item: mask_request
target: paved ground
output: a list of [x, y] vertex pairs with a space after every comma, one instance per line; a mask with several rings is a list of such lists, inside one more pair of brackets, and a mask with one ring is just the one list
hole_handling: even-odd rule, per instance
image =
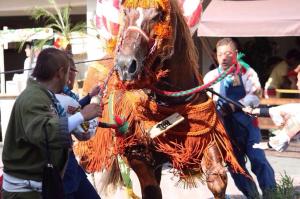
[[[175, 186], [177, 179], [173, 178], [166, 168], [163, 173], [162, 180], [162, 185], [161, 185], [163, 192], [163, 199], [171, 199], [194, 198], [202, 198], [200, 199], [214, 198], [210, 192], [206, 186], [200, 184], [199, 188], [195, 189], [185, 189]], [[276, 179], [280, 179], [281, 174], [286, 173], [293, 178], [294, 182], [294, 186], [298, 189], [300, 188], [300, 171], [299, 167], [300, 163], [300, 158], [290, 158], [284, 157], [268, 156], [269, 161], [276, 173]], [[228, 172], [228, 185], [226, 193], [231, 198], [242, 199], [244, 198], [241, 193], [235, 186], [232, 179]], [[134, 186], [138, 191], [138, 183]], [[248, 167], [249, 169], [249, 164]]]
[[[292, 144], [289, 148], [287, 152], [281, 153], [269, 150], [266, 150], [266, 155], [276, 174], [276, 179], [278, 182], [281, 178], [281, 176], [285, 173], [293, 179], [294, 188], [295, 188], [297, 192], [300, 192], [300, 168], [299, 170], [300, 162], [300, 147], [300, 143], [298, 144]], [[176, 186], [177, 179], [172, 176], [169, 172], [166, 165], [164, 170], [163, 170], [161, 186], [163, 193], [163, 199], [180, 199], [187, 198], [212, 199], [213, 197], [208, 188], [204, 185], [200, 184], [197, 189], [186, 189]], [[228, 198], [235, 199], [246, 199], [241, 193], [235, 186], [232, 179], [228, 172], [228, 184], [226, 192]], [[101, 198], [106, 199], [117, 199], [126, 198], [126, 194], [120, 189], [115, 195], [111, 196], [107, 196], [101, 195]], [[133, 181], [134, 192], [140, 197], [140, 189], [138, 181], [134, 173], [132, 173], [131, 177]], [[250, 172], [250, 166], [251, 165], [247, 164], [248, 168]], [[256, 176], [252, 174], [253, 178]], [[257, 184], [256, 177], [255, 179]]]
[[[300, 162], [299, 152], [300, 150], [298, 144], [292, 144], [288, 151], [289, 152], [282, 153], [271, 151], [266, 151], [267, 157], [274, 170], [276, 174], [276, 179], [280, 180], [280, 176], [285, 173], [293, 179], [293, 183], [296, 190], [300, 191], [300, 168], [299, 170]], [[213, 198], [212, 195], [205, 185], [200, 184], [197, 189], [186, 189], [176, 186], [177, 179], [173, 177], [167, 168], [167, 164], [164, 170], [163, 170], [161, 186], [163, 193], [163, 198], [166, 199], [199, 198], [204, 199], [208, 199]], [[228, 173], [228, 186], [226, 191], [228, 198], [239, 199], [245, 199], [239, 191], [235, 186], [232, 179]], [[123, 190], [119, 190], [116, 194], [108, 197], [101, 194], [101, 198], [106, 199], [127, 199], [126, 195]], [[133, 181], [134, 192], [139, 196], [141, 196], [140, 191], [139, 184], [137, 179], [134, 173], [131, 174]], [[2, 143], [0, 143], [0, 156], [2, 160]], [[249, 169], [249, 164], [247, 166]]]

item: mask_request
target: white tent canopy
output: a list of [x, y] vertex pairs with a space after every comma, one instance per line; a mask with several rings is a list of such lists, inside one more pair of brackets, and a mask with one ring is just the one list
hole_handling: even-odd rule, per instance
[[260, 37], [267, 36], [272, 36], [276, 37], [285, 36], [300, 36], [300, 0], [265, 0], [231, 1], [221, 1], [213, 0], [204, 11], [201, 18], [198, 30], [198, 36], [215, 37], [252, 37], [256, 36]]

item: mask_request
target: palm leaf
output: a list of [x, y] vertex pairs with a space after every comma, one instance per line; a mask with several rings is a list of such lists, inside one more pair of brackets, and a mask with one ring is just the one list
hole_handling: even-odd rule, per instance
[[39, 8], [37, 7], [32, 10], [32, 14], [31, 17], [35, 20], [45, 19], [46, 20], [45, 23], [53, 22], [57, 24], [60, 24], [57, 18], [54, 14], [47, 10], [43, 8]]
[[50, 23], [52, 24], [49, 24], [45, 27], [53, 28], [53, 29], [58, 31], [61, 32], [62, 32], [61, 25], [59, 25], [55, 23]]
[[[61, 33], [63, 37], [65, 37], [66, 38], [69, 43], [70, 41], [71, 33], [76, 31], [77, 32], [86, 32], [86, 23], [83, 22], [76, 24], [73, 27], [70, 21], [70, 16], [71, 8], [72, 7], [68, 6], [61, 8], [59, 8], [55, 0], [48, 0], [48, 1], [52, 8], [52, 11], [49, 11], [48, 9], [36, 7], [32, 10], [32, 14], [31, 18], [35, 20], [45, 20], [46, 27], [51, 28]], [[46, 43], [49, 39], [48, 38], [46, 39], [38, 42], [38, 46], [40, 46]], [[26, 41], [22, 42], [22, 43], [20, 48], [22, 49], [24, 44]]]
[[[48, 41], [52, 39], [52, 36], [50, 36], [42, 40], [35, 40], [34, 45], [36, 48], [41, 49], [42, 49], [42, 48]], [[28, 42], [28, 41], [26, 38], [25, 40], [21, 42], [18, 46], [18, 52], [19, 54], [22, 50], [26, 42]], [[47, 26], [46, 28], [48, 28]]]
[[48, 38], [41, 40], [39, 40], [35, 41], [35, 42], [34, 46], [39, 49], [42, 49], [48, 41], [52, 39], [52, 37], [48, 37]]
[[76, 32], [76, 31], [80, 32], [84, 32], [85, 34], [87, 26], [85, 22], [80, 22], [76, 24], [70, 29], [70, 32]]
[[49, 1], [52, 5], [55, 11], [57, 16], [58, 16], [59, 22], [60, 25], [61, 23], [62, 29], [63, 30], [65, 29], [65, 25], [62, 14], [61, 12], [62, 12], [58, 7], [55, 1], [53, 0], [49, 0]]
[[69, 18], [70, 14], [70, 7], [66, 7], [62, 9], [62, 14], [63, 20], [65, 24], [65, 31], [63, 31], [67, 34], [66, 37], [70, 32], [70, 24], [71, 26]]

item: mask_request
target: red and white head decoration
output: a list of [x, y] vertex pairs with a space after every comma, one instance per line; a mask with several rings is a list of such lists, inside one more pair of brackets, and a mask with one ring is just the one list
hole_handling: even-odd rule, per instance
[[107, 47], [106, 47], [108, 52], [112, 51], [116, 44], [116, 39], [118, 35], [119, 29], [119, 20], [120, 14], [119, 10], [120, 6], [120, 0], [97, 0], [96, 10], [96, 14], [95, 19], [96, 27], [99, 31], [100, 35], [106, 42]]
[[104, 37], [109, 39], [110, 38], [118, 35], [119, 27], [119, 11], [120, 5], [119, 0], [97, 0], [96, 15], [96, 27], [100, 30]]
[[199, 23], [202, 11], [202, 4], [203, 0], [178, 0], [178, 2], [180, 6], [183, 10], [183, 15], [185, 16], [187, 24], [191, 30], [192, 31], [194, 31], [196, 28], [198, 23]]
[[[101, 37], [107, 41], [107, 47], [108, 51], [112, 50], [111, 48], [115, 47], [120, 25], [119, 26], [120, 20], [120, 14], [119, 10], [121, 5], [121, 0], [97, 0], [96, 15], [95, 19], [96, 23], [96, 27], [100, 33]], [[195, 31], [199, 22], [202, 11], [202, 4], [203, 0], [178, 0], [178, 4], [183, 10], [183, 15], [185, 16], [187, 23], [190, 28], [192, 33]]]

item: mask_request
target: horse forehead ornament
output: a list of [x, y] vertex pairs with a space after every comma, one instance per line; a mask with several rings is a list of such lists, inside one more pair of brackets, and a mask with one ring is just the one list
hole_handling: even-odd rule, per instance
[[144, 1], [138, 0], [127, 0], [122, 3], [124, 9], [136, 9], [140, 8], [143, 9], [147, 9], [154, 8], [160, 11], [164, 12], [164, 14], [163, 19], [159, 22], [153, 27], [154, 29], [155, 39], [159, 40], [162, 39], [170, 39], [172, 29], [170, 17], [171, 17], [171, 11], [170, 4], [168, 0], [142, 0]]
[[[173, 54], [174, 43], [175, 38], [173, 29], [176, 29], [172, 20], [171, 6], [169, 0], [146, 0], [142, 1], [138, 0], [128, 0], [122, 2], [123, 14], [124, 21], [120, 28], [120, 34], [118, 39], [118, 43], [116, 57], [116, 67], [120, 80], [127, 83], [131, 81], [130, 85], [134, 85], [134, 88], [143, 88], [148, 86], [158, 80], [161, 75], [166, 73], [159, 71], [160, 67], [151, 68], [156, 60], [159, 58], [159, 65], [162, 65], [162, 62]], [[148, 85], [139, 84], [146, 79], [152, 78]]]

